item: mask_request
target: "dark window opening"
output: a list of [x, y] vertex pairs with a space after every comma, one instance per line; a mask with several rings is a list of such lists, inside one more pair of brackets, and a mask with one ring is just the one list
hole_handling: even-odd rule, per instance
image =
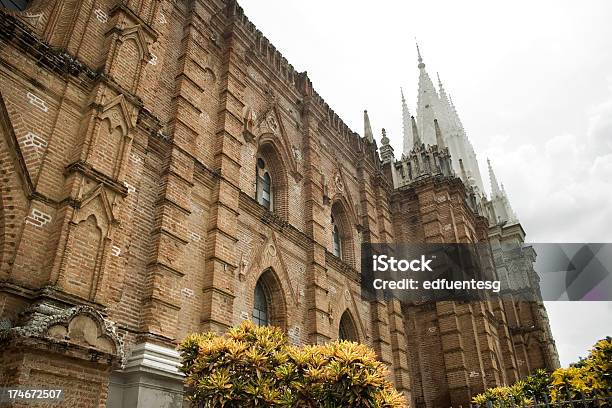
[[254, 293], [254, 303], [252, 316], [253, 322], [259, 326], [267, 326], [269, 322], [268, 315], [268, 299], [264, 289], [260, 281], [256, 285]]

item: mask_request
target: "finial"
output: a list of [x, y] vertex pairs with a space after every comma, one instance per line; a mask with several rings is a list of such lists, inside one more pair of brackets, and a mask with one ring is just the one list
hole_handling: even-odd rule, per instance
[[489, 175], [491, 187], [491, 194], [492, 198], [500, 196], [502, 196], [502, 191], [501, 191], [495, 174], [493, 169], [489, 158], [487, 158], [487, 160]]
[[417, 48], [418, 60], [419, 64], [418, 65], [419, 68], [423, 68], [425, 67], [425, 63], [424, 65], [422, 57], [421, 55], [419, 46], [415, 36], [416, 48]]
[[369, 118], [367, 110], [364, 110], [364, 136], [369, 142], [373, 143], [374, 141], [373, 135]]
[[382, 129], [382, 136], [381, 141], [383, 145], [387, 145], [389, 144], [389, 140], [386, 134], [386, 131], [383, 127]]
[[466, 181], [467, 181], [467, 174], [465, 170], [464, 164], [462, 159], [459, 159], [459, 162], [461, 173], [462, 178]]
[[415, 147], [419, 146], [422, 144], [418, 132], [416, 121], [414, 117], [415, 116], [411, 116], [411, 120], [413, 135], [414, 144], [412, 145]]
[[440, 72], [436, 72], [437, 77], [438, 81], [439, 88], [443, 88], [443, 85], [440, 78], [439, 73]]
[[403, 92], [403, 88], [401, 86], [400, 89], [402, 101], [403, 102], [405, 103], [405, 100]]

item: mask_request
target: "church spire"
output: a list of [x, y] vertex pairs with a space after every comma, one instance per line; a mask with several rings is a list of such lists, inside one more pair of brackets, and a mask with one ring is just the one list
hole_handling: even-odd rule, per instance
[[368, 110], [364, 110], [364, 136], [369, 142], [373, 143], [374, 139], [372, 129], [370, 123], [369, 117], [367, 111]]
[[453, 132], [456, 126], [456, 121], [454, 120], [453, 109], [451, 103], [441, 80], [438, 72], [436, 72], [438, 83], [438, 87], [440, 102], [440, 111], [439, 115], [444, 117], [437, 118], [443, 120], [443, 126], [445, 130]]
[[417, 106], [417, 120], [420, 137], [423, 143], [432, 145], [436, 143], [435, 138], [434, 119], [436, 119], [436, 110], [439, 110], [439, 100], [437, 92], [431, 79], [425, 69], [425, 65], [417, 43], [419, 79]]
[[408, 154], [411, 149], [413, 145], [413, 135], [411, 121], [411, 116], [403, 93], [403, 89], [400, 88], [401, 93], [402, 109], [403, 135], [403, 153]]
[[417, 41], [416, 43], [416, 47], [418, 56], [418, 61], [419, 63], [418, 67], [420, 68], [424, 68], [425, 66], [425, 64], [423, 62], [422, 55], [421, 57], [420, 49]]
[[414, 117], [415, 116], [411, 116], [411, 124], [414, 142], [412, 147], [417, 147], [421, 145], [422, 143], [418, 131], [416, 121]]
[[516, 213], [514, 211], [510, 203], [510, 201], [505, 190], [504, 185], [505, 184], [501, 183], [501, 191], [503, 195], [504, 201], [505, 202], [510, 222], [511, 221], [516, 221], [517, 219]]
[[491, 186], [491, 194], [492, 198], [499, 197], [503, 196], [502, 195], [502, 191], [501, 191], [490, 161], [487, 157], [487, 161], [489, 174]]

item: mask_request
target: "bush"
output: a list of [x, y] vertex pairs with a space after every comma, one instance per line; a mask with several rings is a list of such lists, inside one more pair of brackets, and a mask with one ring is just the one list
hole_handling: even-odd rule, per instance
[[586, 398], [601, 398], [608, 397], [612, 388], [612, 337], [609, 336], [597, 342], [586, 359], [582, 359], [576, 364], [572, 365], [568, 368], [561, 368], [556, 370], [552, 373], [551, 390], [551, 397], [552, 401], [561, 401], [565, 399], [579, 399], [583, 396]]
[[179, 347], [183, 359], [182, 370], [186, 376], [186, 384], [189, 390], [188, 397], [195, 407], [293, 407], [300, 408], [321, 407], [392, 408], [405, 406], [404, 398], [395, 390], [386, 378], [387, 371], [384, 365], [376, 360], [375, 353], [366, 346], [351, 342], [341, 341], [322, 345], [306, 346], [302, 348], [289, 345], [282, 331], [273, 327], [257, 327], [252, 323], [247, 321], [222, 336], [211, 333], [189, 335]]
[[[576, 363], [567, 368], [559, 368], [549, 375], [545, 370], [537, 370], [532, 374], [508, 387], [498, 387], [489, 389], [473, 398], [474, 404], [485, 405], [490, 401], [495, 407], [509, 404], [526, 405], [536, 401], [543, 402], [547, 400], [553, 402], [560, 402], [571, 399], [577, 400], [609, 397], [612, 386], [612, 338], [608, 336], [596, 343], [586, 359], [581, 359]], [[599, 407], [610, 406], [609, 402], [600, 401]]]

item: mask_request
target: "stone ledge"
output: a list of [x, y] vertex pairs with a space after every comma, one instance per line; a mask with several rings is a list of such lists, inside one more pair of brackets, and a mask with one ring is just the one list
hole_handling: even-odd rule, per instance
[[185, 376], [178, 370], [181, 364], [179, 351], [148, 342], [135, 345], [130, 356], [127, 360], [126, 366], [122, 372], [129, 373], [140, 371], [144, 371], [164, 377], [168, 377], [181, 380]]

